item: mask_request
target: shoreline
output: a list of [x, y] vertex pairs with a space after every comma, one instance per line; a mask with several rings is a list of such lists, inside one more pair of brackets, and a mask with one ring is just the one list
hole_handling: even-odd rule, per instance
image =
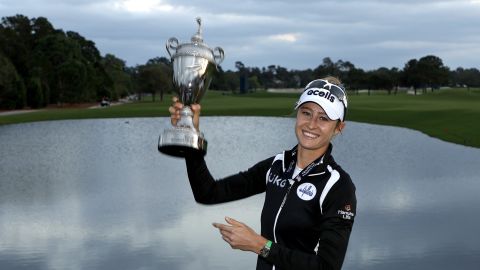
[[4, 111], [0, 111], [0, 116], [14, 115], [19, 114], [21, 114], [35, 112], [41, 111], [46, 109], [23, 109], [21, 110], [14, 110]]
[[84, 109], [82, 108], [90, 109], [107, 108], [111, 106], [116, 106], [126, 104], [132, 102], [130, 101], [121, 100], [117, 102], [111, 102], [108, 107], [107, 105], [106, 107], [102, 107], [100, 103], [86, 103], [72, 104], [68, 104], [60, 106], [55, 105], [51, 105], [41, 109], [31, 109], [9, 110], [0, 110], [0, 116], [4, 116], [22, 114], [34, 112], [37, 112], [49, 110], [76, 109]]

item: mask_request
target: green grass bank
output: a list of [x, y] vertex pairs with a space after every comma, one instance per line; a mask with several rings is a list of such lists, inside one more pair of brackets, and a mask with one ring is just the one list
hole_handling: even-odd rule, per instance
[[[353, 121], [404, 127], [421, 131], [430, 136], [454, 143], [480, 148], [480, 89], [447, 89], [414, 96], [401, 92], [396, 95], [376, 92], [371, 95], [349, 93], [349, 111], [346, 119]], [[202, 115], [207, 116], [293, 116], [293, 106], [299, 94], [266, 93], [262, 92], [243, 95], [224, 94], [217, 91], [209, 91], [202, 101]], [[91, 109], [47, 109], [29, 113], [0, 116], [0, 125], [7, 124], [52, 120], [99, 118], [155, 117], [168, 116], [168, 108], [172, 96], [166, 95], [163, 102], [143, 101], [105, 108]], [[374, 139], [375, 134], [371, 134]]]

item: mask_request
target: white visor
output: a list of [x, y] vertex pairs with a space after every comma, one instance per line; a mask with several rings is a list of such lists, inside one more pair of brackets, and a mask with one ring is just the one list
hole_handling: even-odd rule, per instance
[[343, 103], [333, 94], [329, 90], [325, 89], [317, 88], [309, 88], [304, 91], [300, 97], [295, 107], [295, 111], [303, 104], [307, 102], [313, 102], [317, 104], [322, 107], [325, 112], [330, 120], [339, 120], [344, 121], [344, 117], [345, 109]]

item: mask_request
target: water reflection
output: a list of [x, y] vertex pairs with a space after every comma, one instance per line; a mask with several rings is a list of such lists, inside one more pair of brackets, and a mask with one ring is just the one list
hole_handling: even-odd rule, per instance
[[[237, 202], [213, 206], [202, 206], [195, 203], [186, 179], [184, 161], [157, 154], [156, 141], [167, 119], [112, 119], [45, 122], [0, 127], [0, 261], [0, 269], [254, 269], [256, 255], [229, 249], [211, 225], [212, 221], [221, 221], [225, 215], [236, 217], [258, 230], [263, 194]], [[335, 141], [334, 156], [355, 179], [359, 204], [358, 214], [344, 269], [476, 269], [480, 260], [480, 237], [475, 232], [480, 224], [478, 198], [480, 187], [477, 168], [480, 160], [480, 150], [442, 142], [411, 130], [354, 123], [348, 123], [346, 132]], [[213, 174], [220, 177], [250, 167], [253, 161], [261, 160], [295, 144], [292, 119], [245, 117], [231, 118], [209, 117], [202, 120], [202, 129], [210, 143], [207, 161]]]

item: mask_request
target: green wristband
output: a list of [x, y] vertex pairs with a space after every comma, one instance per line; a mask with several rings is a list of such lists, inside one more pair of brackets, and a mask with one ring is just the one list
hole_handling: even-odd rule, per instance
[[266, 246], [269, 250], [271, 248], [272, 242], [273, 241], [268, 240], [266, 244], [265, 243], [265, 248]]
[[272, 241], [268, 240], [265, 244], [260, 251], [259, 255], [264, 258], [267, 258], [270, 252], [271, 244], [272, 246]]

